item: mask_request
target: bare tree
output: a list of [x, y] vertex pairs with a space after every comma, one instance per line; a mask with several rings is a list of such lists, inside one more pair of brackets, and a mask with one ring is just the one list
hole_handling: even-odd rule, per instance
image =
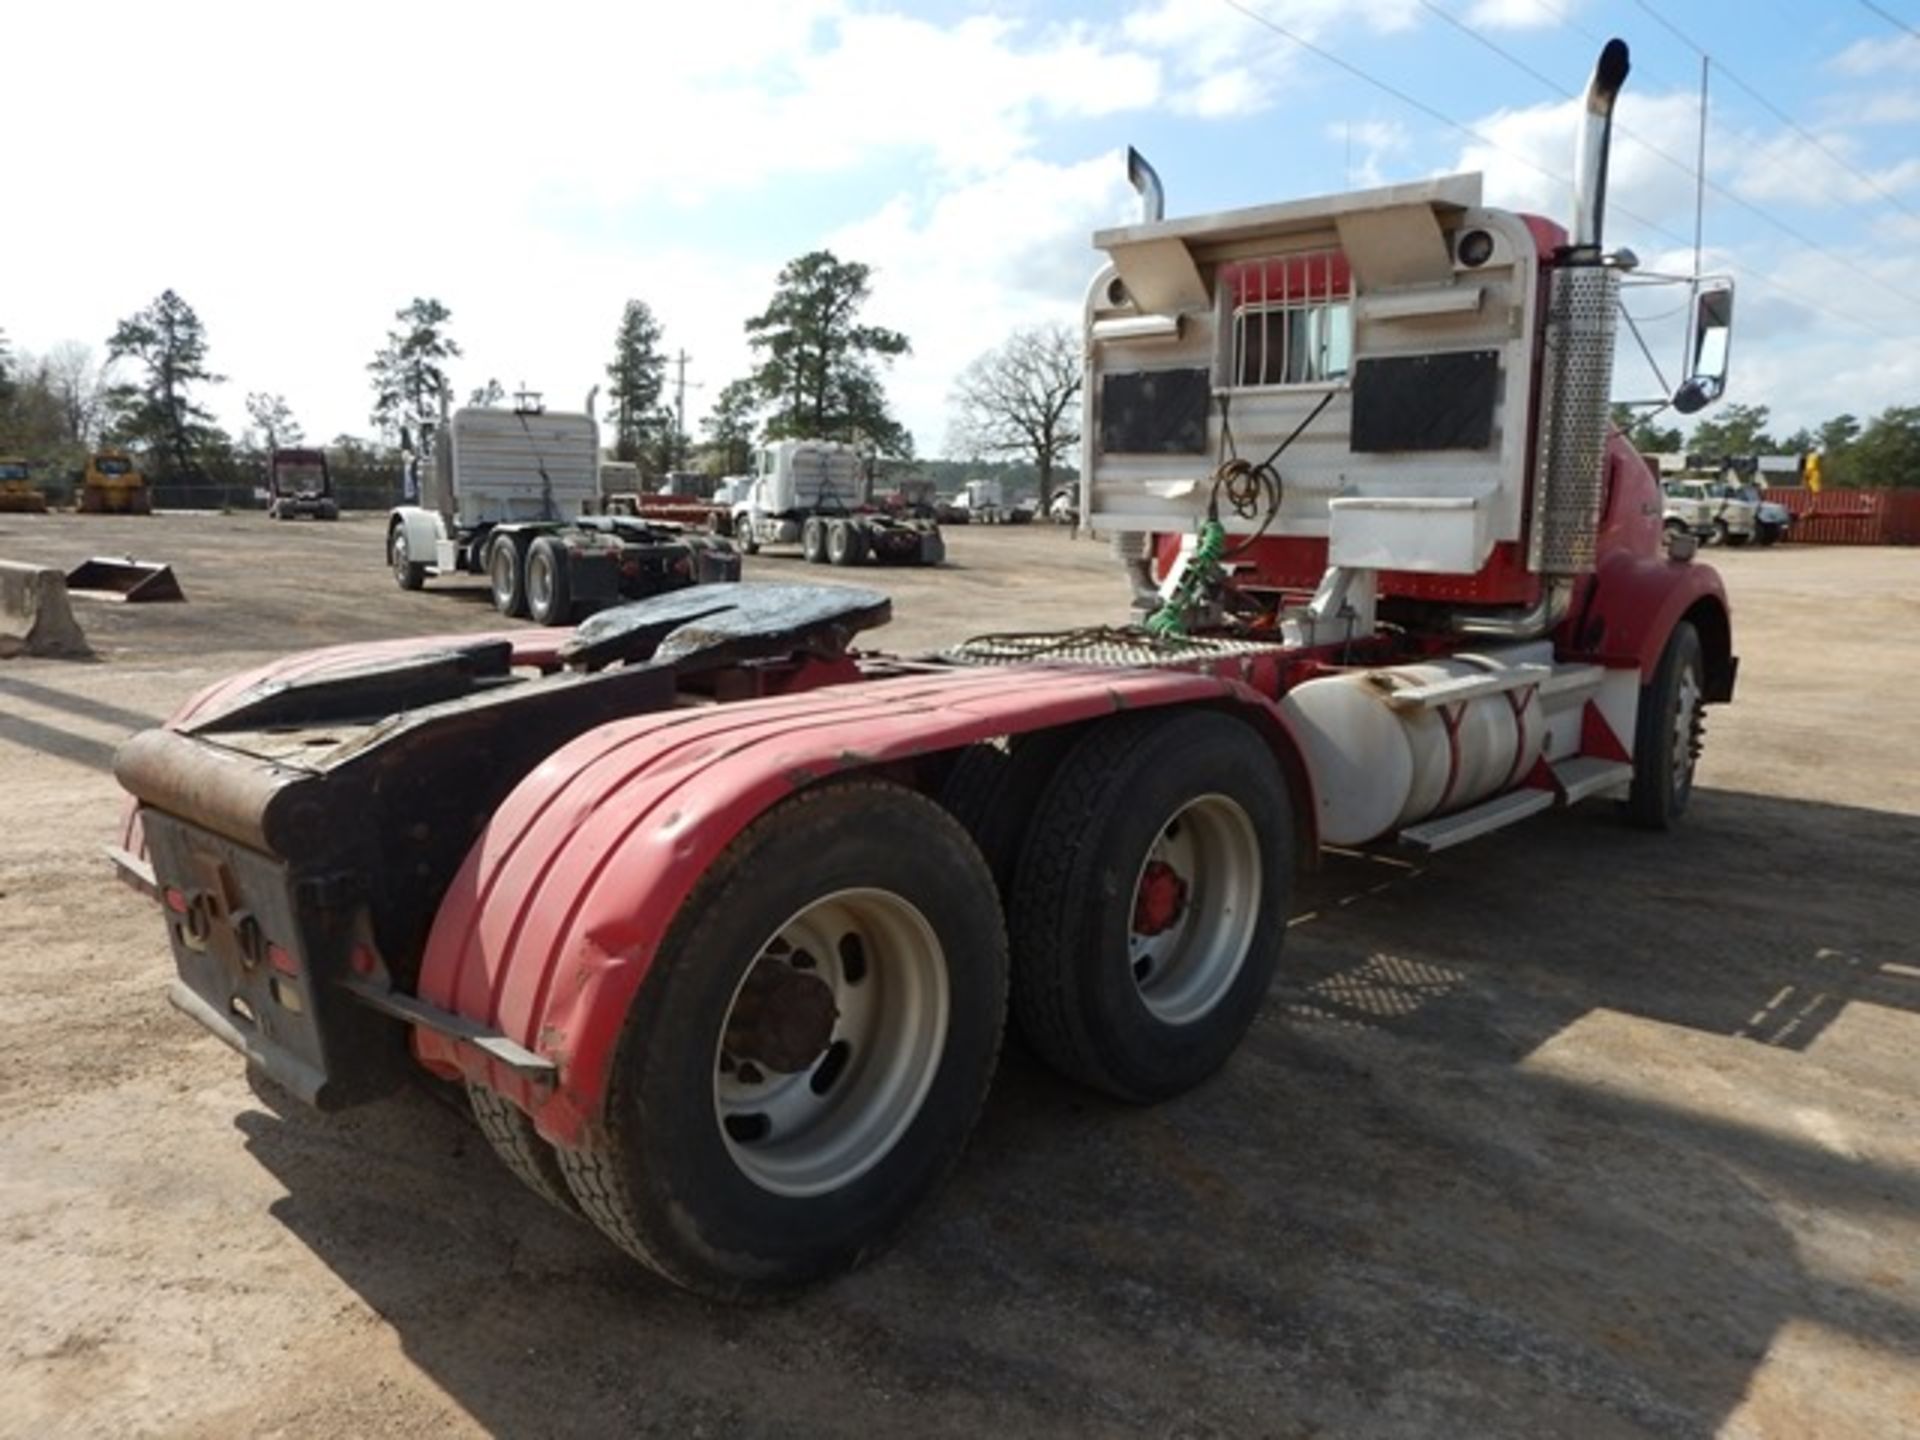
[[972, 455], [996, 454], [1032, 460], [1038, 470], [1041, 504], [1052, 500], [1054, 467], [1079, 441], [1082, 368], [1078, 340], [1066, 325], [1054, 324], [1017, 330], [1002, 346], [977, 358], [962, 373], [950, 397], [956, 413], [951, 439], [955, 450]]
[[78, 341], [62, 341], [47, 352], [43, 362], [47, 382], [60, 408], [68, 441], [84, 446], [92, 443], [100, 424], [105, 387], [105, 371], [96, 364], [90, 347]]
[[255, 391], [247, 395], [245, 402], [247, 412], [260, 438], [260, 448], [269, 453], [279, 448], [300, 446], [304, 438], [303, 432], [283, 395]]

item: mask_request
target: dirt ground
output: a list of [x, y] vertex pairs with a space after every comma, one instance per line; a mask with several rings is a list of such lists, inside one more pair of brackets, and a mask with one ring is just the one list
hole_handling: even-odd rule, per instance
[[[121, 807], [109, 770], [114, 745], [210, 680], [266, 655], [335, 640], [498, 626], [475, 584], [401, 595], [381, 566], [378, 521], [276, 527], [262, 518], [170, 515], [150, 519], [0, 516], [0, 557], [56, 564], [126, 550], [175, 563], [190, 603], [142, 609], [76, 602], [101, 659], [0, 663], [0, 1435], [918, 1434], [1895, 1436], [1920, 1434], [1920, 551], [1791, 548], [1714, 555], [1730, 581], [1742, 667], [1738, 703], [1714, 714], [1693, 815], [1669, 838], [1632, 832], [1604, 805], [1551, 815], [1423, 864], [1336, 857], [1302, 897], [1278, 987], [1228, 1072], [1180, 1102], [1138, 1111], [1089, 1097], [1011, 1053], [958, 1178], [887, 1257], [799, 1302], [752, 1311], [710, 1307], [653, 1284], [597, 1236], [521, 1191], [458, 1112], [426, 1092], [325, 1119], [250, 1088], [237, 1058], [163, 1002], [171, 965], [160, 920], [101, 860]], [[884, 639], [911, 650], [976, 632], [1116, 620], [1124, 590], [1102, 547], [1043, 529], [954, 531], [949, 569], [884, 574], [901, 616]], [[760, 556], [748, 576], [820, 577], [793, 558]]]

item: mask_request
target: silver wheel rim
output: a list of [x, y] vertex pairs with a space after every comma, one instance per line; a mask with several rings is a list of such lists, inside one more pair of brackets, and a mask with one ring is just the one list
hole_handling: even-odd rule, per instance
[[545, 552], [537, 552], [530, 555], [527, 566], [526, 578], [527, 596], [530, 608], [544, 615], [550, 608], [553, 589], [551, 563]]
[[[734, 992], [714, 1053], [714, 1114], [724, 1146], [743, 1175], [764, 1190], [788, 1197], [809, 1197], [841, 1189], [869, 1171], [893, 1149], [921, 1109], [944, 1054], [949, 1017], [947, 964], [939, 940], [921, 910], [895, 893], [874, 889], [851, 889], [817, 899], [790, 918], [764, 943]], [[752, 1057], [732, 1054], [727, 1043], [749, 981], [762, 966], [784, 967], [828, 987], [835, 1012], [827, 1041], [804, 1067], [783, 1073]]]
[[497, 543], [493, 549], [490, 560], [490, 577], [497, 608], [507, 603], [512, 597], [514, 560], [509, 543]]
[[[1186, 803], [1164, 823], [1137, 872], [1129, 916], [1128, 964], [1141, 1001], [1155, 1018], [1169, 1025], [1190, 1024], [1203, 1018], [1219, 1004], [1243, 968], [1258, 922], [1263, 880], [1259, 842], [1249, 815], [1237, 802], [1221, 794], [1205, 794]], [[1170, 918], [1165, 918], [1170, 871], [1179, 899]]]
[[395, 528], [390, 549], [392, 567], [396, 575], [404, 575], [409, 568], [410, 557], [404, 530]]
[[1701, 745], [1702, 687], [1695, 669], [1688, 666], [1682, 669], [1676, 691], [1672, 721], [1672, 765], [1671, 782], [1675, 797], [1685, 795], [1690, 789]]

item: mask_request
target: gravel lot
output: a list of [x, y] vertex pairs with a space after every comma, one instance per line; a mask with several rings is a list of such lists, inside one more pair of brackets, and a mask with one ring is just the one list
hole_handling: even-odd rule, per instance
[[[254, 516], [0, 517], [0, 557], [56, 564], [123, 550], [176, 564], [189, 604], [123, 608], [76, 601], [99, 661], [0, 661], [0, 1434], [890, 1434], [1895, 1436], [1920, 1433], [1920, 579], [1920, 551], [1791, 548], [1715, 555], [1733, 590], [1739, 701], [1713, 716], [1694, 814], [1668, 838], [1630, 831], [1603, 805], [1548, 816], [1414, 868], [1391, 858], [1335, 857], [1302, 896], [1279, 986], [1229, 1071], [1178, 1103], [1132, 1111], [1076, 1091], [1011, 1053], [958, 1179], [883, 1260], [794, 1304], [747, 1311], [714, 1308], [652, 1284], [597, 1236], [519, 1189], [460, 1114], [425, 1091], [328, 1120], [253, 1090], [234, 1056], [163, 1003], [171, 966], [160, 921], [102, 862], [119, 813], [112, 747], [211, 679], [272, 653], [339, 640], [498, 626], [476, 581], [403, 596], [382, 569], [378, 519], [283, 527]], [[1124, 589], [1103, 548], [1047, 529], [955, 530], [946, 570], [880, 572], [900, 614], [885, 642], [910, 651], [987, 630], [1115, 620]], [[748, 577], [823, 578], [795, 558], [761, 555]]]

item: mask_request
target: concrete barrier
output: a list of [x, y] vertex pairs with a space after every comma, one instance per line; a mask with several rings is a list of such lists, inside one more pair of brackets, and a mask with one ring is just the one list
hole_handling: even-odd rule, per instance
[[21, 655], [83, 657], [91, 653], [83, 633], [71, 610], [64, 574], [58, 570], [0, 560], [0, 657]]

